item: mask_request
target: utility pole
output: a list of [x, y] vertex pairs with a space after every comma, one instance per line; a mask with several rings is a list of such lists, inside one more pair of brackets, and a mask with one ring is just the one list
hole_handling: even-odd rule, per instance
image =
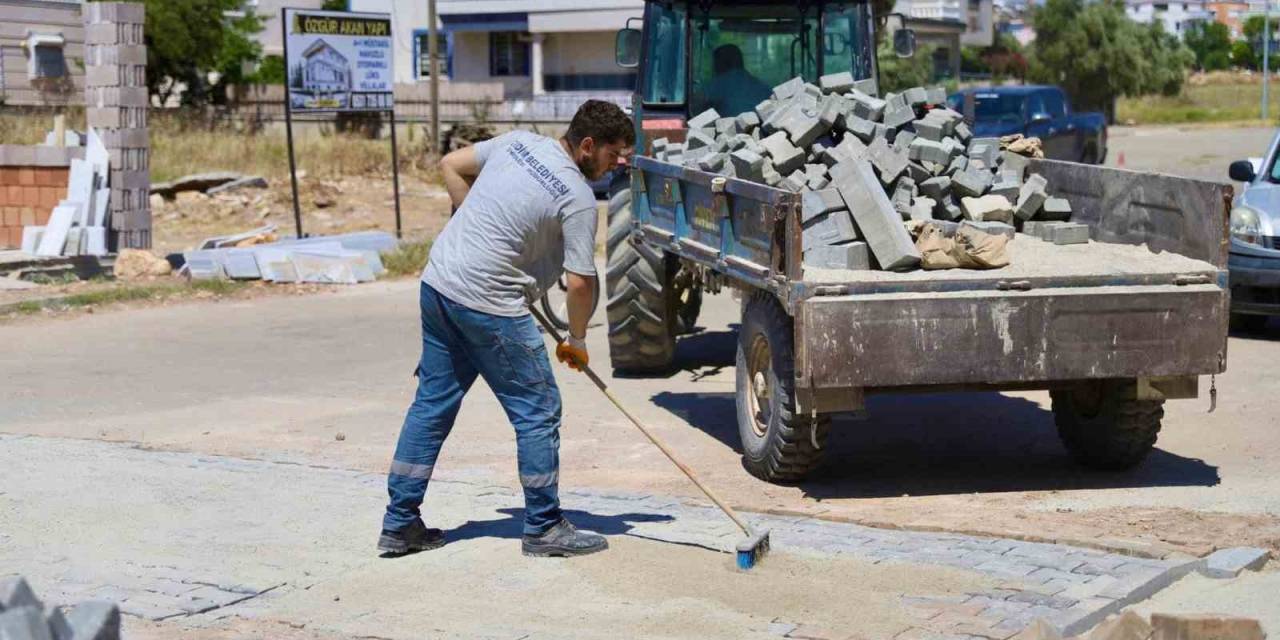
[[431, 142], [432, 148], [437, 155], [442, 153], [440, 133], [439, 108], [439, 75], [437, 33], [437, 5], [436, 0], [428, 0], [428, 43], [430, 95]]
[[1261, 114], [1264, 121], [1269, 120], [1269, 79], [1271, 74], [1269, 66], [1270, 32], [1270, 5], [1273, 0], [1266, 0], [1264, 6], [1264, 23], [1263, 66], [1262, 105]]

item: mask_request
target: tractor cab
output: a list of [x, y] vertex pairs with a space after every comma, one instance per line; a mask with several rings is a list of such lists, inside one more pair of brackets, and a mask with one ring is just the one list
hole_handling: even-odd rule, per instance
[[618, 33], [618, 64], [639, 70], [636, 106], [637, 121], [647, 118], [689, 117], [712, 107], [723, 117], [737, 116], [769, 97], [773, 87], [797, 76], [815, 84], [821, 75], [850, 71], [856, 80], [875, 77], [873, 10], [868, 2], [775, 2], [661, 1], [647, 1], [640, 31], [629, 26]]

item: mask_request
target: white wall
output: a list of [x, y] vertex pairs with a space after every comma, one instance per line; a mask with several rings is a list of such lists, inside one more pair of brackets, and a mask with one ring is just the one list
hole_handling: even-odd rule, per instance
[[544, 58], [544, 74], [620, 74], [625, 71], [616, 65], [614, 54], [614, 43], [616, 32], [547, 33], [543, 44]]
[[252, 7], [255, 14], [262, 19], [263, 30], [256, 35], [256, 40], [263, 46], [263, 55], [283, 55], [282, 41], [283, 37], [282, 26], [280, 22], [281, 8], [320, 9], [323, 0], [252, 0], [245, 5]]

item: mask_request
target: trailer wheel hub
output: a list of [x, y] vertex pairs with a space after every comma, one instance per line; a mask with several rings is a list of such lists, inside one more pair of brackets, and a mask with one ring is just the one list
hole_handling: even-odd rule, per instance
[[752, 342], [748, 359], [748, 363], [752, 384], [752, 392], [749, 397], [753, 419], [752, 427], [758, 438], [766, 435], [770, 418], [772, 390], [769, 381], [768, 372], [771, 366], [771, 351], [767, 339], [761, 335], [757, 335]]

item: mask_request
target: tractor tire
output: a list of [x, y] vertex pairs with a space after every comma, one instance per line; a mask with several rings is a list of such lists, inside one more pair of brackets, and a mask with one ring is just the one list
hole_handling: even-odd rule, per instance
[[791, 482], [801, 480], [821, 465], [830, 424], [829, 416], [805, 416], [796, 414], [792, 320], [774, 297], [767, 292], [757, 291], [745, 299], [736, 355], [736, 406], [744, 466], [749, 473], [767, 482]]
[[1142, 461], [1155, 445], [1163, 416], [1163, 401], [1138, 400], [1132, 398], [1134, 382], [1128, 381], [1099, 381], [1073, 388], [1051, 391], [1052, 407], [1060, 438], [1068, 451], [1079, 464], [1093, 469], [1113, 471], [1130, 469]]
[[666, 259], [661, 251], [645, 245], [632, 242], [631, 189], [627, 187], [618, 189], [610, 196], [608, 214], [606, 284], [610, 355], [612, 367], [622, 373], [650, 373], [668, 370], [674, 360], [676, 328], [675, 299], [667, 285], [672, 275], [672, 263]]

